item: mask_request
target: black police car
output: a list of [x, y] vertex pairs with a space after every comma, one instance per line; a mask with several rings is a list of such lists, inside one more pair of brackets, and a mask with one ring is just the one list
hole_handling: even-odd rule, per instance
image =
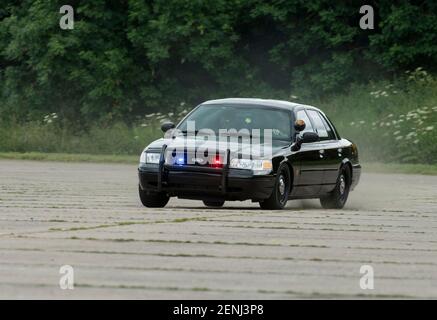
[[156, 140], [146, 147], [141, 155], [138, 171], [139, 177], [139, 195], [144, 207], [164, 207], [171, 197], [200, 200], [208, 207], [221, 207], [227, 200], [251, 200], [259, 203], [262, 209], [282, 209], [289, 199], [299, 199], [320, 198], [321, 205], [325, 208], [341, 208], [345, 205], [349, 193], [358, 183], [361, 172], [356, 145], [348, 140], [341, 137], [333, 125], [323, 112], [315, 107], [277, 100], [251, 99], [234, 98], [206, 101], [195, 108], [176, 126], [171, 123], [164, 123], [161, 128], [165, 133], [164, 138]]

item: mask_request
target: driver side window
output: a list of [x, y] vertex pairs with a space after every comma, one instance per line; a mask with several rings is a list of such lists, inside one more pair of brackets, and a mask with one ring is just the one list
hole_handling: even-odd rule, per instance
[[319, 136], [321, 141], [327, 140], [331, 140], [335, 139], [335, 136], [331, 129], [324, 120], [321, 114], [318, 112], [314, 110], [309, 110], [307, 111], [313, 122], [316, 128], [316, 132], [317, 132]]
[[302, 134], [306, 132], [314, 132], [311, 122], [305, 110], [301, 110], [296, 112], [296, 120], [302, 120], [304, 121], [306, 125], [304, 130], [300, 133]]

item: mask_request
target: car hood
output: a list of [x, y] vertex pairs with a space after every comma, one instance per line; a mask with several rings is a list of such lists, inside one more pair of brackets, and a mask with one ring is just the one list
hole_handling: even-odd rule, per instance
[[281, 150], [288, 147], [290, 143], [286, 141], [274, 140], [273, 141], [271, 146], [256, 143], [230, 142], [225, 146], [221, 147], [216, 140], [209, 140], [202, 138], [191, 139], [184, 137], [177, 137], [170, 139], [162, 138], [154, 141], [146, 147], [146, 151], [152, 149], [157, 151], [161, 149], [164, 144], [167, 145], [167, 149], [173, 150], [171, 149], [183, 150], [186, 148], [191, 150], [195, 150], [199, 149], [212, 151], [213, 150], [220, 153], [226, 153], [226, 147], [241, 154], [249, 155], [251, 150], [259, 146], [263, 150], [265, 154], [270, 154], [273, 156], [281, 152]]

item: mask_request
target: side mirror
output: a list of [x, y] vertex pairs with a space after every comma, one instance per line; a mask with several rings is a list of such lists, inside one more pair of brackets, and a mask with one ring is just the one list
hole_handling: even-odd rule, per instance
[[291, 150], [293, 151], [297, 151], [300, 150], [303, 143], [309, 143], [318, 142], [320, 139], [319, 135], [317, 133], [313, 132], [306, 132], [301, 136], [297, 136], [296, 138], [296, 142], [291, 146]]
[[300, 132], [304, 130], [306, 126], [306, 124], [304, 120], [296, 120], [294, 124], [294, 129], [295, 127], [296, 132]]
[[313, 132], [305, 132], [302, 137], [302, 139], [301, 137], [302, 143], [309, 143], [318, 142], [320, 139], [319, 135], [317, 133]]
[[170, 122], [166, 122], [161, 125], [161, 129], [164, 133], [171, 129], [175, 128], [175, 127], [174, 123]]

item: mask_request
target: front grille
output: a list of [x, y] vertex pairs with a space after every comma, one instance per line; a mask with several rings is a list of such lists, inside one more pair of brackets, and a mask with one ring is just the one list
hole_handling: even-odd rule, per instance
[[213, 167], [218, 168], [223, 167], [224, 159], [224, 155], [217, 153], [209, 154], [205, 150], [205, 152], [193, 150], [186, 150], [182, 151], [174, 150], [166, 150], [165, 155], [165, 164], [171, 166], [183, 166], [206, 167]]

